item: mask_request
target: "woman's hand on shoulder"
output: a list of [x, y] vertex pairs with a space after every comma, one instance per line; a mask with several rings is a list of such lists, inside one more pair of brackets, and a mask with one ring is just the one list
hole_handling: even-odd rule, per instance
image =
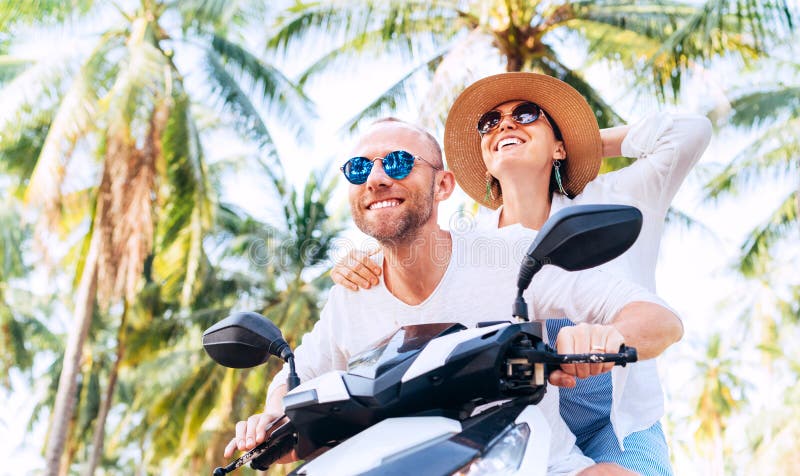
[[337, 284], [354, 291], [358, 291], [359, 288], [368, 289], [379, 283], [379, 277], [381, 273], [382, 269], [369, 258], [380, 250], [377, 249], [369, 252], [358, 250], [351, 250], [341, 261], [336, 264], [331, 272], [331, 279]]

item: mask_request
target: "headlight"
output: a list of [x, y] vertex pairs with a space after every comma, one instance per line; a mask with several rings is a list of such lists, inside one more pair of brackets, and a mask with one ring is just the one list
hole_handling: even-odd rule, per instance
[[530, 434], [530, 429], [527, 422], [510, 426], [492, 442], [482, 457], [477, 458], [453, 474], [453, 476], [495, 476], [510, 475], [518, 469], [522, 461]]

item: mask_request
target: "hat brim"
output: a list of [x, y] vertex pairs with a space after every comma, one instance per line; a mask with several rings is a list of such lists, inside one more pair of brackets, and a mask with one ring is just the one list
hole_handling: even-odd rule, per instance
[[566, 83], [550, 76], [534, 73], [515, 72], [496, 75], [481, 79], [466, 88], [456, 100], [450, 110], [445, 125], [444, 146], [447, 163], [457, 182], [468, 195], [484, 206], [495, 209], [502, 204], [502, 196], [486, 196], [486, 169], [481, 152], [481, 139], [476, 127], [479, 118], [485, 113], [506, 102], [517, 100], [531, 101], [539, 105], [560, 129], [566, 150], [568, 174], [564, 183], [565, 189], [573, 196], [579, 194], [588, 182], [597, 177], [602, 157], [602, 145], [597, 120], [587, 101], [578, 91]]

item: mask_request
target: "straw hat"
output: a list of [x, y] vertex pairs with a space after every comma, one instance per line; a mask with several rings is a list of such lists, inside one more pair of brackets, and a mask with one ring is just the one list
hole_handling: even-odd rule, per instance
[[579, 194], [588, 182], [597, 176], [602, 156], [602, 147], [597, 120], [592, 110], [582, 95], [568, 84], [550, 76], [535, 73], [513, 72], [491, 76], [480, 80], [467, 87], [456, 100], [449, 112], [445, 127], [444, 147], [448, 165], [454, 174], [457, 182], [467, 194], [484, 206], [495, 209], [502, 204], [502, 196], [486, 197], [486, 167], [482, 158], [477, 122], [483, 114], [506, 102], [518, 100], [531, 101], [541, 106], [548, 118], [556, 123], [562, 135], [567, 155], [565, 160], [567, 173], [564, 188], [573, 196]]

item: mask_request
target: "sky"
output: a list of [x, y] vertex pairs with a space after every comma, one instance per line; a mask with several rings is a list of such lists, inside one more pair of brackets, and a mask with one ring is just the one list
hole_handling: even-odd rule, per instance
[[[671, 226], [665, 231], [657, 273], [658, 293], [683, 316], [686, 336], [660, 359], [660, 367], [668, 392], [668, 411], [690, 415], [685, 389], [692, 387], [693, 362], [687, 356], [694, 355], [711, 332], [725, 328], [729, 324], [719, 316], [734, 314], [737, 306], [732, 302], [726, 310], [719, 303], [729, 301], [733, 290], [741, 289], [743, 283], [728, 271], [747, 230], [764, 218], [764, 209], [772, 209], [781, 193], [794, 184], [787, 181], [743, 200], [724, 202], [715, 207], [701, 205], [702, 172], [728, 162], [752, 136], [742, 131], [729, 131], [715, 136], [699, 163], [697, 172], [692, 174], [676, 197], [674, 205], [702, 221], [712, 232]], [[316, 103], [319, 117], [312, 122], [312, 142], [298, 142], [296, 135], [278, 126], [275, 138], [290, 182], [298, 186], [303, 184], [310, 169], [337, 169], [350, 148], [351, 138], [341, 130], [342, 123], [403, 74], [405, 62], [400, 59], [387, 57], [376, 63], [325, 77], [325, 81], [312, 81], [307, 93]], [[36, 390], [19, 386], [19, 390], [10, 395], [0, 392], [0, 433], [6, 435], [0, 448], [0, 474], [29, 474], [43, 464], [39, 452], [44, 440], [44, 429], [41, 425], [28, 437], [23, 430], [31, 411]], [[665, 107], [649, 101], [623, 99], [613, 80], [615, 71], [599, 71], [593, 77], [610, 79], [596, 83], [625, 118], [635, 122], [656, 107], [676, 111], [705, 113], [710, 109], [725, 110], [724, 90], [732, 85], [729, 69], [736, 70], [735, 64], [716, 70], [706, 71], [693, 78], [678, 105]], [[268, 219], [270, 215], [270, 204], [259, 201], [267, 182], [253, 173], [231, 177], [225, 189], [225, 197], [257, 216]], [[459, 190], [441, 207], [440, 224], [447, 229], [461, 205], [470, 203], [465, 194]], [[222, 137], [218, 143], [208, 143], [213, 155], [234, 155], [248, 152]], [[347, 207], [345, 181], [340, 179], [336, 195], [331, 205], [343, 213]], [[419, 112], [416, 107], [404, 107], [392, 114], [414, 122]], [[488, 64], [484, 75], [499, 72], [496, 65]], [[357, 241], [362, 235], [350, 229], [345, 235]], [[291, 75], [299, 66], [288, 63], [285, 70]]]

